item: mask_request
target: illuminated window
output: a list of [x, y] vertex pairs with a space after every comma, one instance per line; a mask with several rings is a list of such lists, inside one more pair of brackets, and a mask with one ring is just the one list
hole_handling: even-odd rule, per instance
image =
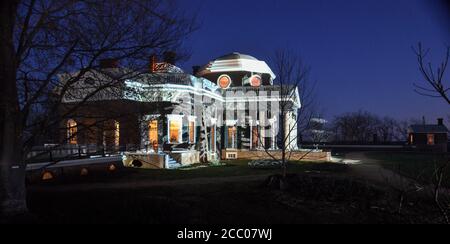
[[259, 75], [255, 75], [250, 78], [250, 83], [252, 87], [260, 87], [262, 83], [262, 79]]
[[70, 119], [67, 122], [67, 139], [68, 143], [72, 145], [76, 145], [77, 143], [77, 124], [74, 120]]
[[414, 142], [414, 135], [412, 134], [410, 134], [409, 139], [410, 144], [413, 144]]
[[189, 123], [189, 142], [191, 143], [195, 143], [195, 123], [196, 122], [192, 121], [190, 122]]
[[172, 120], [170, 120], [169, 125], [169, 143], [180, 143], [181, 141], [181, 137], [180, 139], [181, 133], [181, 125], [180, 121]]
[[258, 133], [258, 129], [255, 125], [253, 128], [252, 126], [252, 148], [258, 148], [259, 140]]
[[221, 75], [218, 79], [218, 81], [217, 82], [219, 87], [223, 89], [226, 89], [230, 87], [232, 81], [230, 77], [231, 76], [225, 75]]
[[214, 152], [216, 151], [216, 145], [215, 126], [214, 126], [212, 127], [211, 128], [210, 136], [211, 140], [211, 151]]
[[235, 149], [237, 146], [237, 142], [236, 144], [237, 138], [237, 131], [236, 127], [228, 127], [227, 136], [228, 139], [227, 148], [230, 148]]
[[158, 144], [158, 122], [157, 120], [153, 120], [149, 122], [149, 140], [150, 144]]
[[114, 138], [114, 143], [117, 148], [120, 144], [120, 125], [118, 121], [115, 121], [115, 125]]
[[435, 145], [435, 138], [434, 134], [428, 134], [427, 137], [427, 144], [430, 145]]

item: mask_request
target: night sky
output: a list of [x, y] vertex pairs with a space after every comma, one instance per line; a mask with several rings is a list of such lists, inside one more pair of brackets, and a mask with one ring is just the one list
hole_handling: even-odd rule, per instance
[[[429, 122], [434, 122], [437, 117], [447, 117], [450, 113], [448, 106], [444, 100], [423, 97], [413, 92], [413, 83], [422, 81], [411, 46], [420, 41], [432, 50], [432, 62], [442, 61], [446, 44], [450, 44], [450, 22], [448, 12], [440, 0], [368, 0], [364, 1], [356, 0], [339, 1], [335, 0], [295, 1], [289, 0], [231, 0], [223, 1], [201, 0], [178, 0], [187, 12], [196, 12], [201, 23], [200, 29], [192, 35], [186, 43], [192, 53], [191, 58], [180, 66], [190, 73], [192, 65], [202, 65], [214, 58], [235, 51], [251, 55], [268, 62], [275, 50], [286, 47], [299, 53], [303, 59], [312, 69], [311, 79], [318, 81], [317, 92], [317, 99], [326, 119], [338, 114], [362, 109], [381, 115], [387, 115], [398, 119], [421, 118], [424, 114]], [[450, 76], [448, 69], [447, 80]]]

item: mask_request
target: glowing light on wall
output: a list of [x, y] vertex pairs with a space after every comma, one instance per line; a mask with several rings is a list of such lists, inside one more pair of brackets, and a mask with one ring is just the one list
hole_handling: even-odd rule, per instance
[[80, 172], [80, 176], [87, 176], [89, 172], [87, 168], [82, 168]]
[[116, 170], [116, 166], [113, 164], [111, 164], [108, 168], [109, 172], [110, 170], [111, 172]]
[[42, 175], [42, 180], [46, 181], [51, 180], [54, 178], [53, 174], [51, 172], [47, 171], [45, 171]]
[[218, 78], [217, 82], [218, 86], [223, 89], [228, 89], [230, 86], [232, 82], [231, 78], [229, 77], [231, 76], [226, 75], [222, 75]]

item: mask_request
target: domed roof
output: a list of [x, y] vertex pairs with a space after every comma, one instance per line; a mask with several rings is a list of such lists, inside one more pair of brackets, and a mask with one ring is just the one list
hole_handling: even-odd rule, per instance
[[229, 60], [237, 60], [241, 59], [254, 60], [256, 61], [259, 60], [254, 57], [249, 55], [243, 54], [236, 52], [232, 52], [234, 53], [227, 54], [216, 59], [215, 59], [216, 61]]
[[263, 61], [259, 60], [252, 56], [243, 54], [236, 52], [235, 52], [222, 56], [210, 62], [199, 70], [197, 74], [201, 76], [206, 75], [212, 73], [223, 73], [241, 71], [268, 74], [271, 76], [272, 80], [276, 78], [275, 74], [273, 72], [267, 64]]

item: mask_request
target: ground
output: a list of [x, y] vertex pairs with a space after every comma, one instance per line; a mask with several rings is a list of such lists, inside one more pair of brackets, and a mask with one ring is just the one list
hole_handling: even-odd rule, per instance
[[[436, 169], [441, 165], [449, 163], [449, 154], [431, 154], [408, 152], [391, 152], [381, 153], [372, 152], [363, 154], [371, 160], [376, 160], [378, 164], [382, 166], [384, 169], [395, 172], [401, 175], [415, 180], [423, 184], [432, 184], [433, 182]], [[450, 166], [444, 171], [443, 185], [450, 188]]]
[[411, 180], [383, 167], [380, 162], [368, 157], [363, 153], [349, 153], [332, 163], [290, 162], [289, 167], [289, 188], [283, 190], [271, 186], [265, 182], [268, 176], [280, 173], [278, 169], [263, 170], [249, 168], [246, 161], [232, 161], [220, 167], [198, 167], [175, 171], [127, 169], [118, 166], [113, 173], [100, 166], [89, 168], [88, 176], [80, 176], [77, 168], [67, 169], [62, 173], [57, 174], [55, 181], [45, 182], [28, 182], [28, 204], [33, 217], [25, 221], [36, 223], [190, 223], [198, 224], [225, 223], [408, 223], [436, 222], [436, 215], [434, 210], [424, 218], [423, 211], [430, 209], [431, 203], [410, 197], [405, 202], [402, 212], [398, 211], [398, 195], [389, 185], [387, 179], [397, 178]]

